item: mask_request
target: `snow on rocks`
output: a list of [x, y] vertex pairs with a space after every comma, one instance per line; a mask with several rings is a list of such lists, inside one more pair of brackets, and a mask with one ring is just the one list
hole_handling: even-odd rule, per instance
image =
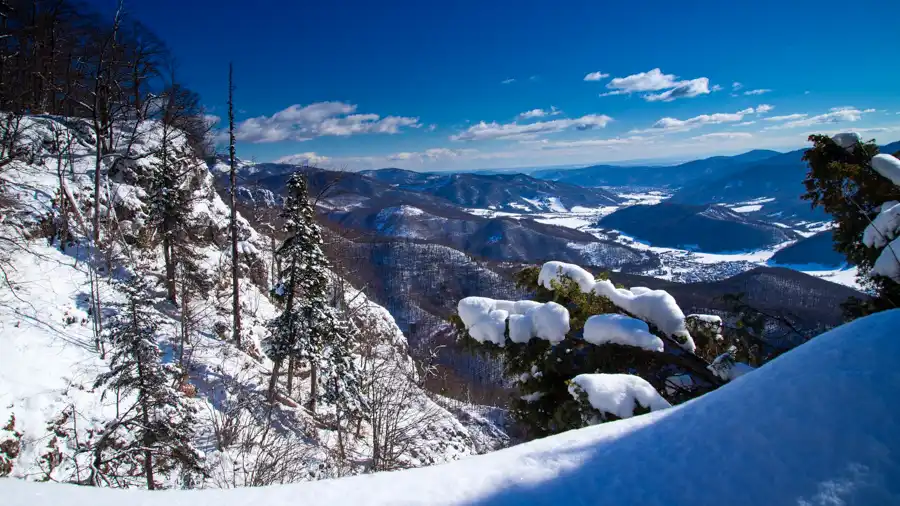
[[586, 394], [591, 406], [601, 412], [612, 414], [622, 419], [634, 416], [634, 410], [637, 405], [653, 411], [670, 408], [671, 404], [663, 398], [649, 382], [635, 375], [621, 374], [581, 374], [572, 379], [572, 383], [569, 387], [570, 393], [577, 401], [582, 391]]
[[892, 181], [895, 185], [900, 186], [900, 160], [889, 154], [878, 154], [873, 157], [871, 161], [872, 168], [884, 177]]
[[482, 297], [468, 297], [458, 302], [458, 313], [471, 337], [481, 343], [490, 342], [501, 347], [505, 345], [505, 332], [508, 319], [510, 340], [516, 343], [526, 343], [534, 337], [557, 343], [562, 342], [570, 329], [568, 309], [554, 302], [541, 303], [533, 301], [512, 301], [498, 300]]
[[635, 291], [617, 288], [608, 280], [595, 281], [591, 274], [579, 266], [562, 262], [552, 261], [544, 264], [539, 275], [539, 284], [548, 289], [553, 289], [553, 282], [560, 282], [565, 276], [575, 281], [583, 292], [607, 297], [616, 306], [653, 325], [663, 333], [674, 338], [683, 349], [692, 353], [696, 351], [696, 346], [685, 325], [685, 316], [673, 297], [665, 290], [654, 290], [644, 287], [636, 287]]
[[600, 345], [610, 343], [637, 347], [651, 351], [664, 352], [664, 345], [661, 339], [649, 332], [649, 326], [643, 321], [620, 314], [603, 314], [589, 317], [584, 326], [584, 340], [595, 345]]
[[843, 133], [839, 133], [834, 135], [832, 139], [837, 145], [845, 149], [850, 150], [857, 144], [861, 142], [861, 137], [859, 133], [853, 132], [847, 132]]

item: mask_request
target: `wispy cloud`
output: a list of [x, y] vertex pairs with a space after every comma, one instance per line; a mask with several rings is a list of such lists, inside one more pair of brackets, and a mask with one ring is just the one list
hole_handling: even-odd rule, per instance
[[392, 134], [398, 133], [404, 128], [420, 128], [418, 117], [387, 116], [383, 118], [376, 114], [356, 114], [357, 105], [340, 102], [320, 102], [304, 106], [297, 104], [289, 107], [270, 116], [261, 116], [248, 119], [238, 124], [235, 134], [237, 140], [258, 143], [275, 142], [288, 140], [303, 141], [326, 136], [346, 136], [371, 133]]
[[[678, 76], [671, 74], [664, 74], [658, 67], [649, 71], [613, 79], [605, 86], [612, 91], [603, 93], [599, 96], [608, 96], [635, 93], [645, 93], [642, 97], [648, 101], [670, 101], [680, 98], [690, 98], [710, 93], [709, 84], [709, 79], [705, 77], [687, 80], [678, 80]], [[646, 93], [657, 91], [661, 93]]]
[[562, 114], [560, 110], [554, 106], [551, 106], [549, 110], [537, 109], [526, 111], [517, 115], [516, 118], [518, 120], [522, 120], [538, 118], [557, 115]]
[[296, 154], [284, 156], [275, 160], [274, 163], [278, 163], [300, 165], [305, 165], [318, 166], [326, 163], [330, 161], [330, 157], [318, 154], [314, 152], [305, 152]]
[[754, 120], [749, 120], [751, 121], [746, 121], [738, 123], [734, 126], [746, 126], [755, 124], [757, 122]]
[[599, 71], [589, 73], [584, 77], [583, 81], [599, 81], [608, 77], [610, 74], [600, 72]]
[[501, 84], [510, 84], [516, 81], [516, 79], [514, 78], [509, 78], [502, 81], [501, 80]]
[[418, 152], [402, 152], [389, 155], [385, 158], [392, 161], [409, 160], [416, 160], [421, 162], [436, 161], [444, 159], [451, 159], [460, 157], [465, 155], [477, 153], [477, 150], [471, 149], [433, 148]]
[[864, 114], [875, 112], [874, 108], [862, 110], [851, 107], [840, 107], [838, 108], [833, 108], [827, 113], [806, 117], [808, 115], [787, 121], [783, 124], [767, 127], [766, 130], [787, 129], [791, 128], [806, 127], [823, 124], [828, 124], [846, 122], [855, 122], [861, 120]]
[[710, 133], [692, 137], [691, 140], [703, 141], [712, 140], [726, 140], [747, 139], [753, 137], [752, 133], [743, 132], [717, 132], [715, 133]]
[[774, 106], [767, 104], [760, 104], [756, 109], [756, 113], [762, 115], [760, 114], [765, 114], [773, 110]]
[[632, 136], [628, 137], [620, 137], [605, 139], [588, 139], [569, 141], [550, 141], [545, 139], [539, 140], [529, 140], [521, 141], [522, 144], [537, 147], [540, 149], [564, 149], [594, 147], [605, 147], [632, 144], [640, 142], [645, 142], [651, 139], [651, 137], [641, 136]]
[[732, 85], [732, 89], [733, 91], [737, 91], [743, 88], [743, 84], [739, 82], [733, 82]]
[[769, 89], [755, 89], [753, 90], [749, 90], [744, 92], [743, 94], [746, 95], [751, 96], [756, 95], [760, 95], [771, 92], [773, 90]]
[[636, 134], [654, 132], [661, 133], [689, 131], [707, 125], [716, 124], [741, 122], [746, 116], [757, 111], [753, 108], [748, 108], [732, 113], [719, 113], [699, 115], [685, 120], [669, 117], [662, 118], [655, 123], [648, 129], [633, 130], [630, 132]]
[[591, 114], [571, 119], [560, 119], [523, 124], [516, 122], [502, 124], [495, 122], [486, 123], [482, 121], [451, 137], [451, 140], [460, 141], [469, 141], [495, 139], [529, 139], [541, 134], [553, 133], [571, 129], [578, 130], [587, 130], [604, 127], [613, 119], [606, 115]]
[[806, 118], [809, 114], [802, 114], [796, 113], [798, 114], [783, 115], [779, 116], [775, 116], [764, 118], [765, 121], [776, 122], [788, 121]]

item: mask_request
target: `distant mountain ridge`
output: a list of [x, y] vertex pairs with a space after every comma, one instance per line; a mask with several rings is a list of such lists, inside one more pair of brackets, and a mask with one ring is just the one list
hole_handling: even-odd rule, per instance
[[703, 177], [716, 176], [729, 171], [729, 168], [738, 167], [768, 159], [780, 155], [778, 151], [766, 150], [753, 150], [743, 154], [732, 156], [717, 156], [687, 162], [671, 166], [634, 166], [596, 165], [578, 169], [555, 169], [534, 171], [533, 176], [538, 178], [590, 187], [603, 186], [619, 186], [678, 187]]

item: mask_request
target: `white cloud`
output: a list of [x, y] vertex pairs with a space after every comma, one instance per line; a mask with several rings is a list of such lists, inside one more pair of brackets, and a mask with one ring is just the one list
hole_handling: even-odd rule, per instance
[[769, 112], [774, 109], [774, 106], [767, 104], [760, 104], [756, 109], [756, 113], [759, 114], [764, 114]]
[[551, 106], [550, 110], [535, 109], [518, 114], [516, 117], [517, 120], [531, 119], [549, 116], [559, 115], [562, 112], [554, 106]]
[[717, 84], [711, 87], [711, 91], [714, 92], [720, 91], [724, 88], [723, 87]]
[[732, 90], [735, 91], [740, 90], [742, 87], [743, 89], [743, 84], [739, 82], [733, 82], [732, 85]]
[[411, 117], [389, 116], [382, 118], [376, 114], [354, 114], [358, 106], [341, 102], [321, 102], [303, 106], [295, 104], [270, 116], [261, 116], [248, 119], [238, 124], [235, 135], [238, 140], [257, 143], [274, 142], [289, 140], [302, 141], [324, 136], [348, 136], [356, 134], [373, 133], [395, 134], [405, 127], [416, 128], [420, 126], [418, 118]]
[[745, 139], [753, 137], [752, 134], [744, 132], [717, 132], [715, 133], [710, 133], [692, 137], [691, 140], [705, 141], [708, 140], [728, 140]]
[[609, 77], [609, 74], [598, 71], [589, 73], [584, 77], [583, 81], [599, 81], [608, 77]]
[[742, 121], [745, 116], [755, 112], [755, 108], [747, 108], [735, 113], [722, 113], [706, 114], [697, 116], [684, 120], [668, 117], [661, 118], [648, 129], [638, 130], [634, 130], [630, 133], [667, 132], [678, 132], [690, 130], [711, 124], [734, 123]]
[[742, 94], [751, 96], [754, 95], [760, 95], [771, 92], [773, 90], [769, 89], [755, 89], [754, 90], [750, 90], [743, 92], [745, 93]]
[[429, 124], [426, 130], [430, 132], [432, 132], [436, 130], [438, 126], [437, 124]]
[[278, 163], [300, 165], [306, 165], [317, 166], [326, 163], [332, 159], [328, 156], [320, 155], [314, 152], [305, 152], [292, 155], [288, 155], [275, 160], [274, 163]]
[[647, 72], [643, 72], [622, 78], [614, 78], [605, 87], [614, 90], [621, 90], [626, 93], [636, 92], [657, 91], [670, 88], [677, 86], [676, 80], [677, 76], [670, 74], [663, 74], [658, 67]]
[[569, 129], [586, 130], [605, 127], [612, 120], [611, 116], [591, 114], [572, 119], [561, 119], [524, 124], [515, 122], [503, 124], [495, 122], [487, 123], [482, 121], [451, 137], [451, 140], [466, 140], [464, 141], [495, 139], [524, 139], [533, 138], [537, 135], [564, 131]]
[[806, 118], [809, 114], [801, 114], [796, 114], [784, 115], [778, 116], [774, 116], [763, 119], [766, 121], [776, 122], [783, 121], [788, 121]]
[[704, 77], [679, 81], [677, 76], [673, 74], [664, 74], [658, 67], [649, 71], [613, 79], [605, 86], [612, 91], [601, 94], [600, 96], [606, 96], [635, 93], [661, 91], [661, 93], [649, 93], [642, 96], [646, 101], [670, 101], [680, 98], [690, 98], [710, 93], [708, 78]]
[[541, 149], [564, 149], [590, 147], [605, 147], [645, 142], [651, 139], [651, 137], [641, 136], [632, 136], [628, 137], [619, 137], [607, 139], [589, 139], [570, 141], [549, 141], [545, 139], [541, 140], [531, 140], [521, 141], [522, 144], [535, 146]]
[[678, 98], [692, 98], [702, 94], [709, 94], [710, 90], [708, 86], [709, 82], [708, 78], [703, 77], [691, 80], [679, 82], [677, 87], [671, 89], [658, 94], [652, 94], [644, 95], [644, 99], [651, 102], [658, 101], [670, 102]]
[[421, 162], [434, 161], [457, 158], [466, 155], [476, 154], [478, 150], [469, 149], [431, 148], [420, 152], [402, 152], [387, 156], [387, 159], [392, 161], [409, 160], [415, 160]]
[[516, 79], [514, 78], [509, 78], [502, 81], [501, 80], [501, 84], [510, 84], [516, 81]]
[[875, 112], [874, 109], [861, 110], [850, 107], [842, 107], [838, 108], [832, 108], [830, 112], [810, 117], [794, 119], [780, 125], [773, 126], [765, 128], [768, 130], [793, 128], [824, 124], [828, 124], [844, 122], [855, 122], [861, 120], [863, 114]]
[[747, 121], [739, 123], [738, 123], [734, 126], [746, 126], [751, 125], [756, 123], [755, 119], [750, 121]]

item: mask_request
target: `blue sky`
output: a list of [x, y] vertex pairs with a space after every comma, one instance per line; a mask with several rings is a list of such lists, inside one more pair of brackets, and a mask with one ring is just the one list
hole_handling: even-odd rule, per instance
[[[179, 63], [179, 76], [200, 93], [211, 114], [225, 117], [227, 64], [235, 61], [239, 156], [264, 161], [307, 158], [321, 165], [356, 169], [391, 166], [430, 170], [488, 168], [597, 163], [641, 159], [677, 160], [757, 148], [788, 149], [802, 147], [809, 132], [854, 129], [883, 143], [900, 139], [900, 74], [894, 57], [900, 45], [900, 1], [736, 1], [546, 2], [523, 0], [428, 2], [417, 1], [241, 2], [233, 0], [130, 0], [125, 7], [157, 32], [171, 47]], [[92, 0], [98, 6], [112, 10], [113, 0]]]

